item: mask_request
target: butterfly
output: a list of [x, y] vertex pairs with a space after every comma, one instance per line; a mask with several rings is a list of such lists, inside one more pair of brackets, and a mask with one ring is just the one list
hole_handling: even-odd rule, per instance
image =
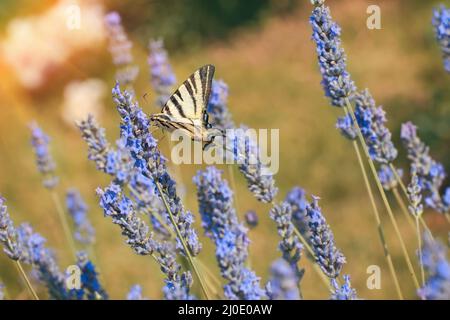
[[182, 133], [195, 141], [199, 141], [204, 143], [203, 150], [213, 143], [215, 137], [222, 134], [221, 130], [212, 127], [208, 120], [207, 106], [211, 92], [212, 81], [214, 74], [216, 68], [212, 65], [205, 65], [194, 72], [170, 97], [160, 112], [150, 116], [150, 120], [153, 124], [162, 129], [171, 132], [175, 130], [181, 130]]

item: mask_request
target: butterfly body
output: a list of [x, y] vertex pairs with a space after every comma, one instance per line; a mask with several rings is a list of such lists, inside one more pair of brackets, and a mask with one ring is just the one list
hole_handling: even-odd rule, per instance
[[223, 134], [220, 130], [212, 128], [208, 121], [208, 115], [206, 108], [210, 97], [212, 80], [215, 69], [213, 65], [205, 65], [193, 73], [172, 95], [159, 113], [151, 115], [150, 119], [153, 124], [167, 131], [171, 132], [178, 130], [193, 140], [205, 143], [204, 149], [213, 142], [215, 136]]

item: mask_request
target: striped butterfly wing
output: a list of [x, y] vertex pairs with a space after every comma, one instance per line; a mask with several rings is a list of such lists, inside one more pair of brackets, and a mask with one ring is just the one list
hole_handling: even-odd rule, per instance
[[168, 115], [175, 122], [190, 122], [194, 120], [201, 120], [204, 125], [208, 125], [206, 109], [211, 92], [211, 87], [215, 69], [214, 65], [205, 65], [193, 73], [172, 95], [162, 109], [161, 113]]

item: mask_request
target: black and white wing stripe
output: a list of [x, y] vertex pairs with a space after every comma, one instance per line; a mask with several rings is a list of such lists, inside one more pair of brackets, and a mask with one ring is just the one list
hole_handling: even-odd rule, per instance
[[213, 65], [205, 65], [193, 73], [173, 94], [162, 109], [161, 113], [168, 115], [175, 121], [184, 122], [183, 118], [187, 118], [192, 120], [199, 119], [204, 120], [205, 118], [206, 107], [211, 93], [211, 86], [215, 68]]

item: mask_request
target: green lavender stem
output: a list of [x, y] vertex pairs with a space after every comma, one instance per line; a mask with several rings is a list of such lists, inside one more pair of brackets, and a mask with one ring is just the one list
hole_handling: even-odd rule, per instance
[[383, 188], [379, 180], [377, 171], [368, 151], [368, 149], [363, 136], [355, 115], [351, 104], [348, 97], [345, 98], [346, 106], [344, 106], [347, 110], [351, 116], [352, 120], [355, 125], [357, 129], [357, 135], [369, 163], [369, 165], [385, 206], [397, 237], [400, 243], [403, 254], [406, 261], [409, 272], [417, 289], [420, 287], [413, 267], [407, 251], [405, 244], [390, 206]]
[[74, 258], [76, 259], [76, 248], [75, 243], [73, 239], [72, 234], [70, 230], [69, 223], [66, 216], [63, 208], [60, 201], [57, 193], [56, 190], [51, 190], [50, 193], [58, 215], [61, 224], [67, 241], [69, 245], [69, 247]]
[[209, 295], [207, 291], [206, 286], [200, 274], [196, 264], [195, 258], [192, 256], [190, 251], [176, 223], [170, 208], [165, 198], [164, 194], [160, 185], [159, 182], [156, 182], [156, 185], [167, 211], [168, 211], [169, 217], [181, 242], [189, 262], [191, 265], [193, 269], [193, 271], [196, 275], [198, 279], [203, 293], [208, 300], [210, 299]]
[[16, 260], [15, 263], [18, 270], [26, 285], [32, 296], [34, 300], [39, 300], [39, 298], [34, 289], [31, 283], [22, 266], [20, 262], [21, 261]]
[[421, 232], [420, 231], [419, 217], [417, 217], [415, 218], [416, 224], [416, 230], [418, 242], [418, 249], [420, 268], [421, 274], [422, 286], [426, 285], [425, 284], [425, 279], [423, 263], [422, 246]]
[[397, 275], [388, 247], [384, 234], [383, 228], [381, 222], [380, 216], [374, 197], [363, 161], [356, 141], [352, 142], [358, 160], [365, 184], [369, 196], [377, 226], [377, 229], [380, 241], [383, 248], [384, 255], [386, 259], [391, 275], [393, 279], [397, 294], [400, 300], [404, 299], [399, 283]]

